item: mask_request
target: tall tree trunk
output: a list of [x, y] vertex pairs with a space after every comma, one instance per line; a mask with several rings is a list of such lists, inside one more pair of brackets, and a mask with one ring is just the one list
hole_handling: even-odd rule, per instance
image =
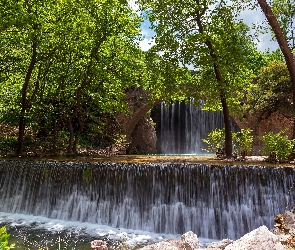
[[232, 132], [231, 128], [229, 111], [227, 103], [226, 98], [225, 98], [221, 96], [221, 100], [223, 113], [225, 133], [225, 153], [227, 158], [231, 158], [232, 156]]
[[222, 106], [223, 116], [224, 120], [225, 138], [225, 152], [226, 158], [232, 158], [232, 133], [230, 121], [229, 109], [227, 104], [226, 95], [224, 94], [222, 77], [218, 64], [218, 60], [217, 56], [214, 51], [212, 44], [208, 39], [206, 42], [207, 47], [209, 48], [210, 54], [214, 61], [214, 70], [217, 83], [218, 83], [220, 99]]
[[[224, 121], [225, 131], [225, 150], [226, 158], [232, 158], [232, 134], [230, 122], [229, 109], [227, 103], [226, 96], [223, 90], [223, 86], [224, 84], [218, 63], [218, 57], [216, 53], [210, 40], [207, 39], [204, 43], [206, 43], [205, 44], [209, 50], [210, 55], [213, 60], [213, 64], [215, 76], [218, 86], [219, 90], [220, 102], [221, 100]], [[202, 35], [204, 32], [204, 25], [202, 22], [202, 17], [207, 9], [207, 5], [206, 1], [202, 1], [200, 4], [200, 0], [195, 0], [196, 5], [199, 6], [203, 6], [203, 9], [198, 9], [196, 12], [195, 20], [196, 20], [199, 30], [199, 31]]]
[[77, 119], [78, 117], [78, 121], [79, 127], [77, 133], [76, 131], [75, 139], [73, 143], [73, 152], [76, 153], [77, 153], [77, 147], [80, 136], [85, 126], [85, 122], [82, 120], [81, 115], [79, 112]]
[[27, 71], [24, 83], [22, 89], [22, 94], [21, 111], [19, 123], [18, 136], [18, 143], [16, 151], [16, 156], [21, 156], [23, 152], [24, 137], [25, 129], [25, 117], [27, 109], [27, 92], [31, 76], [36, 63], [37, 53], [37, 42], [35, 41], [32, 46], [32, 55], [30, 64]]
[[68, 154], [72, 154], [73, 152], [73, 148], [74, 134], [74, 130], [72, 122], [73, 118], [72, 120], [72, 115], [70, 119], [69, 117], [68, 124], [68, 126], [70, 134], [69, 140], [68, 143], [67, 152]]
[[210, 51], [211, 56], [214, 60], [214, 69], [215, 75], [217, 82], [219, 85], [219, 91], [220, 99], [222, 106], [225, 134], [225, 152], [226, 158], [232, 158], [232, 133], [230, 121], [229, 109], [227, 103], [226, 97], [223, 91], [222, 84], [223, 84], [222, 79], [221, 73], [218, 66], [217, 61], [217, 56], [214, 52], [213, 47], [210, 41], [207, 41], [206, 43]]
[[73, 113], [72, 114], [68, 120], [68, 124], [70, 135], [67, 151], [67, 153], [72, 154], [70, 153], [75, 153], [73, 146], [77, 147], [75, 146], [77, 145], [72, 143], [74, 143], [74, 132], [73, 121], [74, 119], [77, 115], [79, 113], [81, 101], [81, 90], [83, 86], [81, 86], [77, 89], [76, 94], [76, 102]]
[[[267, 0], [257, 0], [271, 27], [275, 35], [276, 39], [283, 54], [285, 59], [290, 76], [292, 84], [293, 104], [293, 116], [295, 116], [295, 62], [291, 50], [283, 33], [282, 29], [281, 29], [276, 17], [274, 15], [271, 8], [266, 1]], [[292, 138], [295, 139], [295, 118], [292, 119], [294, 119], [293, 130]]]

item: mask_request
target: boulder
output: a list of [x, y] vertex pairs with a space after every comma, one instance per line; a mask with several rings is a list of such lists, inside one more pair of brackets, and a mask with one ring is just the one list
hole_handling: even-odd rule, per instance
[[150, 245], [149, 245], [139, 249], [142, 250], [196, 250], [200, 249], [201, 250], [201, 248], [197, 235], [190, 231], [182, 235], [180, 240], [172, 239], [165, 240], [165, 241]]
[[238, 250], [236, 249], [243, 250], [285, 250], [284, 246], [283, 246], [280, 241], [282, 239], [278, 236], [269, 231], [267, 227], [266, 226], [262, 226], [257, 229], [254, 230], [235, 241], [231, 244], [227, 246], [226, 246], [224, 250]]
[[146, 246], [142, 248], [139, 249], [141, 250], [178, 250], [182, 249], [182, 245], [180, 241], [175, 239], [169, 239], [161, 242]]
[[189, 231], [181, 236], [181, 241], [183, 249], [188, 250], [192, 250], [196, 249], [201, 248], [200, 243], [196, 234], [195, 234], [191, 231]]
[[228, 247], [228, 245], [233, 243], [233, 240], [227, 239], [223, 239], [222, 241], [216, 242], [211, 243], [206, 249], [215, 250], [224, 250], [227, 245]]
[[286, 211], [283, 215], [284, 222], [285, 226], [285, 230], [288, 231], [295, 228], [295, 214], [289, 211]]
[[108, 250], [108, 248], [106, 242], [105, 242], [101, 240], [95, 240], [91, 242], [90, 250]]

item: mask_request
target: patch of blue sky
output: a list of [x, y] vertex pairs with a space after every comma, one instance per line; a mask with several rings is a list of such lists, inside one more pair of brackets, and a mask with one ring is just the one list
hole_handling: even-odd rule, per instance
[[260, 8], [255, 8], [257, 9], [249, 10], [245, 10], [241, 12], [240, 19], [246, 24], [250, 27], [252, 35], [256, 36], [256, 42], [258, 50], [263, 51], [273, 51], [279, 48], [277, 41], [273, 40], [272, 38], [271, 31], [268, 29], [266, 33], [261, 33], [261, 32], [257, 34], [257, 27], [260, 26], [267, 27], [267, 22], [265, 17]]
[[[256, 36], [255, 31], [256, 33], [255, 26], [263, 25], [267, 25], [266, 20], [264, 15], [259, 8], [256, 8], [252, 10], [245, 10], [240, 14], [240, 19], [250, 27], [251, 33], [257, 37], [256, 41], [257, 47], [260, 51], [271, 51], [275, 50], [279, 48], [278, 43], [272, 39], [270, 30], [266, 33], [260, 33]], [[151, 24], [146, 18], [141, 25], [143, 40], [139, 43], [142, 50], [145, 51], [149, 50], [155, 43], [154, 37], [156, 35], [154, 31], [150, 28]], [[130, 2], [133, 2], [133, 8], [138, 11], [134, 0], [130, 0]]]
[[142, 34], [143, 36], [143, 40], [139, 43], [142, 50], [145, 51], [149, 50], [155, 43], [154, 36], [157, 34], [150, 28], [151, 24], [149, 20], [145, 20], [145, 21], [141, 23]]

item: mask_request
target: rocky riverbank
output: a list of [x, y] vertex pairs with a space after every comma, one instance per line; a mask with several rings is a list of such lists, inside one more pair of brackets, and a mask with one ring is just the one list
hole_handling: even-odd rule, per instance
[[[174, 239], [167, 239], [167, 240], [140, 248], [139, 250], [210, 250], [277, 250], [294, 249], [295, 245], [295, 213], [289, 211], [278, 215], [274, 218], [275, 224], [273, 229], [269, 230], [266, 226], [262, 226], [254, 230], [237, 240], [224, 239], [221, 241], [212, 243], [206, 247], [202, 247], [196, 234], [192, 232], [188, 232], [182, 235], [180, 240]], [[93, 241], [90, 250], [108, 250], [106, 243], [102, 241]], [[125, 245], [123, 249], [133, 249]]]
[[285, 242], [289, 239], [287, 235], [276, 235], [270, 231], [264, 226], [262, 226], [255, 230], [254, 230], [235, 241], [229, 239], [225, 239], [219, 242], [211, 243], [207, 248], [202, 248], [199, 242], [197, 235], [193, 234], [193, 232], [188, 232], [182, 236], [180, 240], [168, 240], [155, 244], [143, 247], [141, 250], [205, 250], [203, 249], [211, 250], [268, 250], [284, 250], [285, 248], [283, 244]]

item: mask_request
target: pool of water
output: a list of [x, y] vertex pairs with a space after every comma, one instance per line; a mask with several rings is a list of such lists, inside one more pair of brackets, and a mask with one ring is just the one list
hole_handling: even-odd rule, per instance
[[[0, 212], [0, 226], [6, 225], [8, 234], [11, 234], [9, 242], [11, 243], [15, 243], [15, 249], [44, 249], [53, 250], [62, 249], [89, 250], [91, 241], [96, 239], [106, 241], [110, 250], [117, 249], [121, 249], [125, 245], [129, 246], [133, 249], [137, 249], [143, 246], [161, 241], [170, 238], [180, 238], [181, 235], [158, 234], [150, 232], [120, 228], [113, 228], [108, 226], [86, 223], [49, 219], [45, 217], [19, 214], [4, 213]], [[210, 244], [214, 240], [200, 238], [199, 240], [204, 247]]]

